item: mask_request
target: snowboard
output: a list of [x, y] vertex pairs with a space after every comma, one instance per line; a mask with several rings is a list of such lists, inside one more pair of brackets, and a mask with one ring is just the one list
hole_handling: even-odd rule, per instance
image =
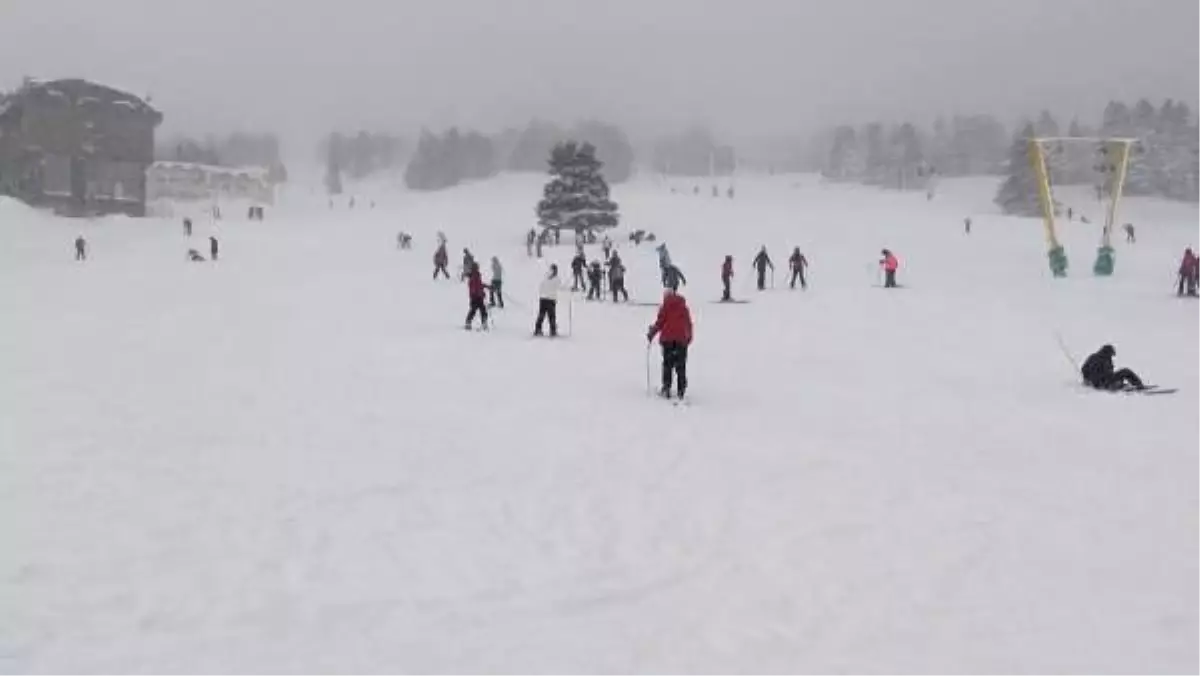
[[1120, 390], [1115, 391], [1125, 394], [1160, 395], [1171, 394], [1178, 392], [1178, 388], [1168, 388], [1155, 385], [1149, 385], [1142, 389], [1128, 388]]

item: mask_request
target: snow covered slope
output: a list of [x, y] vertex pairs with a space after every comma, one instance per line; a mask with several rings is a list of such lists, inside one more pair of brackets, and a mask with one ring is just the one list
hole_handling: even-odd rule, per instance
[[[1099, 225], [1065, 225], [1071, 277], [1050, 279], [1039, 222], [994, 214], [992, 180], [943, 181], [938, 198], [822, 185], [810, 176], [739, 180], [737, 200], [674, 194], [650, 180], [616, 188], [624, 226], [656, 231], [686, 275], [697, 330], [689, 367], [695, 405], [680, 409], [646, 396], [646, 329], [655, 309], [574, 302], [570, 340], [530, 340], [540, 264], [523, 252], [542, 178], [512, 176], [431, 195], [381, 189], [359, 195], [354, 212], [303, 189], [285, 196], [262, 223], [199, 219], [190, 244], [175, 219], [66, 221], [0, 203], [0, 671], [380, 671], [1135, 672], [1198, 670], [1197, 303], [1173, 296], [1173, 273], [1182, 249], [1197, 242], [1195, 207], [1129, 199], [1123, 218], [1139, 225], [1139, 243], [1118, 245], [1115, 277], [1091, 276]], [[510, 301], [490, 334], [462, 331], [466, 289], [430, 279], [434, 232], [482, 257], [504, 260]], [[1167, 397], [1084, 392], [1055, 334], [1080, 358], [1107, 341], [1148, 381], [1181, 388]], [[621, 243], [634, 299], [658, 299], [654, 251]], [[775, 291], [755, 293], [748, 259], [764, 243], [777, 261]], [[812, 262], [809, 292], [785, 290], [783, 262], [797, 244]], [[900, 290], [877, 289], [876, 259], [885, 245], [901, 258]], [[718, 305], [720, 260], [735, 255], [740, 306]], [[218, 264], [188, 264], [183, 253], [216, 231], [223, 246]], [[69, 242], [82, 230], [93, 248], [87, 264], [72, 262]], [[398, 229], [415, 233], [414, 252], [395, 250]], [[1065, 200], [1100, 221], [1083, 193]], [[567, 241], [549, 260], [569, 261]]]

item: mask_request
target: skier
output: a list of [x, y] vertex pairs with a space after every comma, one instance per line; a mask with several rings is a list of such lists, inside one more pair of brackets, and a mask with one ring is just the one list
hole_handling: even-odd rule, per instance
[[969, 235], [971, 231], [972, 221], [971, 217], [964, 218], [964, 224], [965, 234]]
[[603, 300], [604, 295], [601, 288], [601, 285], [604, 278], [604, 273], [601, 264], [598, 260], [593, 260], [589, 267], [587, 275], [588, 279], [588, 292], [585, 300]]
[[795, 247], [793, 252], [789, 259], [789, 266], [791, 271], [790, 288], [794, 290], [797, 280], [800, 282], [802, 290], [806, 290], [807, 286], [805, 272], [808, 265], [807, 259], [800, 251], [798, 247]]
[[552, 264], [546, 277], [539, 285], [539, 308], [534, 330], [534, 336], [542, 336], [543, 320], [549, 320], [549, 334], [552, 338], [557, 336], [556, 308], [559, 291], [563, 286], [558, 276], [558, 265]]
[[689, 309], [683, 296], [670, 289], [666, 289], [655, 323], [648, 328], [647, 335], [648, 344], [658, 335], [662, 353], [662, 385], [659, 396], [670, 399], [673, 376], [676, 383], [677, 398], [684, 399], [688, 384], [686, 372], [688, 348], [693, 339], [693, 325]]
[[1191, 248], [1187, 248], [1184, 253], [1178, 272], [1179, 277], [1177, 293], [1178, 296], [1184, 296], [1186, 291], [1186, 295], [1191, 296], [1197, 296], [1198, 292], [1198, 283], [1200, 283], [1200, 258], [1198, 258]]
[[732, 300], [731, 295], [731, 282], [734, 275], [733, 264], [733, 257], [730, 255], [726, 255], [721, 270], [721, 279], [723, 287], [723, 291], [721, 301], [728, 302]]
[[489, 288], [489, 307], [495, 307], [504, 308], [504, 304], [502, 294], [502, 287], [503, 269], [500, 262], [495, 255], [491, 259], [491, 282]]
[[82, 235], [80, 235], [74, 240], [75, 254], [75, 261], [86, 261], [87, 257], [87, 245], [86, 241]]
[[612, 253], [613, 243], [610, 237], [606, 233], [601, 243], [603, 254], [606, 262], [610, 260]]
[[444, 247], [447, 245], [448, 241], [446, 236], [443, 231], [439, 230], [436, 235], [439, 246]]
[[765, 245], [763, 245], [758, 253], [752, 261], [752, 266], [756, 269], [757, 275], [757, 287], [760, 292], [765, 288], [766, 271], [769, 266], [773, 275], [774, 267], [767, 252]]
[[1081, 374], [1085, 383], [1094, 388], [1104, 390], [1120, 390], [1129, 387], [1138, 390], [1145, 389], [1145, 385], [1137, 375], [1129, 369], [1125, 368], [1115, 371], [1112, 360], [1115, 355], [1115, 350], [1112, 345], [1104, 345], [1095, 353], [1089, 356], [1085, 361], [1081, 369]]
[[686, 278], [678, 267], [673, 264], [669, 264], [663, 274], [663, 280], [664, 288], [674, 291], [678, 291], [680, 285], [686, 286], [687, 283]]
[[671, 258], [665, 242], [654, 248], [658, 255], [658, 260], [660, 268], [660, 274], [662, 278], [662, 283], [664, 287], [669, 286], [667, 279], [667, 270], [671, 265]]
[[1067, 211], [1068, 221], [1072, 221], [1073, 219], [1073, 208], [1068, 206]]
[[561, 228], [556, 228], [554, 231], [554, 242], [555, 246], [561, 245]]
[[884, 256], [880, 261], [880, 265], [885, 274], [885, 279], [884, 288], [895, 288], [897, 285], [895, 278], [899, 263], [895, 255], [889, 249], [883, 249], [880, 253]]
[[191, 237], [193, 229], [193, 224], [190, 218], [183, 218], [183, 229], [186, 236]]
[[476, 264], [474, 257], [467, 247], [463, 249], [462, 270], [460, 280], [461, 281], [466, 279]]
[[626, 269], [618, 254], [615, 251], [609, 261], [609, 268], [608, 272], [610, 289], [614, 303], [618, 302], [618, 293], [628, 303], [629, 297], [624, 282]]
[[532, 227], [526, 236], [527, 257], [532, 257], [534, 252], [533, 251], [535, 242], [537, 238], [537, 234], [535, 229]]
[[466, 275], [469, 300], [469, 311], [467, 315], [464, 328], [470, 331], [476, 311], [481, 315], [481, 329], [488, 330], [488, 314], [485, 302], [485, 291], [489, 287], [483, 283], [478, 264], [473, 262]]
[[547, 241], [548, 233], [547, 231], [543, 231], [539, 236], [538, 234], [535, 244], [535, 251], [537, 259], [541, 259], [543, 255], [543, 247]]
[[218, 260], [219, 248], [219, 242], [215, 236], [209, 236], [210, 246], [210, 260], [214, 261], [214, 262]]
[[448, 263], [448, 255], [444, 238], [439, 237], [440, 242], [434, 254], [433, 261], [435, 268], [433, 274], [433, 280], [437, 280], [439, 272], [445, 275], [445, 279], [451, 279], [447, 269]]
[[571, 291], [578, 291], [586, 288], [584, 276], [584, 270], [587, 264], [585, 256], [581, 247], [577, 247], [577, 251], [570, 264], [573, 276], [572, 287]]
[[410, 250], [412, 247], [412, 237], [409, 233], [401, 231], [397, 236], [397, 240], [398, 248], [402, 250]]
[[1136, 243], [1135, 229], [1132, 223], [1126, 223], [1123, 227], [1124, 231], [1126, 235], [1126, 243]]

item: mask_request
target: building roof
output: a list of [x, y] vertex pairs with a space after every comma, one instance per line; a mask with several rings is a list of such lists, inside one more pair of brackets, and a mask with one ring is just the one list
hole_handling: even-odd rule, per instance
[[45, 81], [30, 78], [26, 80], [20, 89], [6, 97], [0, 97], [0, 115], [4, 114], [8, 109], [16, 107], [24, 99], [34, 97], [62, 97], [68, 99], [75, 105], [96, 102], [125, 107], [132, 111], [152, 118], [156, 125], [162, 121], [162, 114], [142, 99], [127, 92], [81, 79], [62, 79]]

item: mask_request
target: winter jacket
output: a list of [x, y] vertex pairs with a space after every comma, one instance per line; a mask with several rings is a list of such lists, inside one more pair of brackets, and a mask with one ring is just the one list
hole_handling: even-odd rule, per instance
[[623, 281], [626, 272], [623, 264], [619, 261], [611, 264], [608, 273], [610, 281]]
[[895, 255], [889, 252], [881, 262], [882, 265], [885, 270], [893, 272], [897, 270], [899, 265], [898, 260]]
[[773, 270], [773, 264], [768, 255], [765, 251], [760, 251], [753, 260], [752, 265], [760, 271], [764, 271], [767, 267], [771, 267]]
[[675, 288], [682, 284], [683, 285], [687, 284], [686, 278], [678, 267], [670, 265], [664, 270], [665, 286]]
[[728, 260], [723, 263], [721, 271], [721, 276], [723, 280], [732, 278], [734, 276], [732, 260]]
[[1189, 249], [1184, 255], [1179, 268], [1179, 274], [1185, 277], [1191, 276], [1196, 274], [1197, 267], [1200, 266], [1200, 258], [1198, 258]]
[[799, 270], [807, 266], [807, 260], [801, 253], [795, 253], [788, 259], [792, 270]]
[[492, 281], [501, 281], [503, 276], [503, 270], [501, 265], [498, 260], [493, 260], [491, 263]]
[[660, 343], [676, 343], [691, 344], [693, 327], [689, 309], [683, 296], [673, 293], [665, 296], [656, 320], [649, 330], [648, 339], [653, 339], [654, 335], [658, 334]]
[[1110, 352], [1103, 349], [1087, 357], [1081, 369], [1081, 374], [1085, 383], [1094, 387], [1106, 387], [1111, 380], [1114, 372], [1114, 368], [1112, 360], [1113, 356]]
[[549, 300], [557, 300], [559, 291], [562, 287], [560, 279], [556, 276], [552, 277], [548, 277], [539, 284], [539, 298]]
[[444, 266], [448, 263], [448, 255], [444, 246], [440, 246], [435, 252], [433, 259], [435, 265]]
[[576, 255], [571, 262], [571, 268], [573, 272], [579, 272], [583, 270], [586, 266], [586, 260], [584, 256], [580, 255]]
[[661, 244], [656, 249], [658, 253], [659, 263], [661, 269], [665, 269], [671, 266], [671, 261], [669, 253], [665, 244]]
[[467, 282], [469, 297], [474, 298], [483, 298], [486, 286], [483, 284], [481, 275], [478, 269], [472, 269], [468, 276]]

